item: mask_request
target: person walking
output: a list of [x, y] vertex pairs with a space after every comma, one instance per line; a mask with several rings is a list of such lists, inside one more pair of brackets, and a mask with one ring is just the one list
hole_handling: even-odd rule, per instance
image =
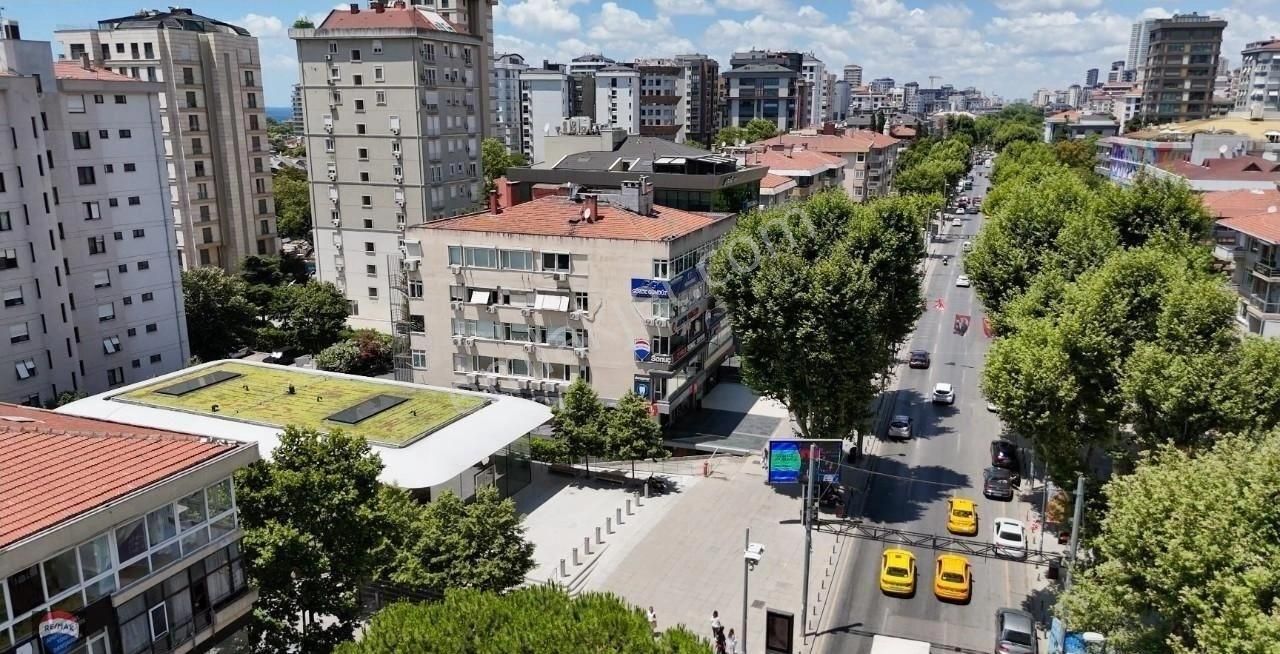
[[654, 636], [658, 636], [658, 630], [656, 613], [653, 607], [649, 606], [647, 613], [647, 618]]
[[734, 629], [730, 628], [727, 635], [725, 645], [725, 654], [739, 654], [737, 647], [737, 640]]
[[718, 610], [713, 610], [711, 621], [711, 628], [713, 641], [722, 639], [724, 630], [718, 615]]

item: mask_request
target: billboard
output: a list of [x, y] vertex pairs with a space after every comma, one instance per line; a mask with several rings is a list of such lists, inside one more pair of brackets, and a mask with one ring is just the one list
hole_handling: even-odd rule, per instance
[[839, 465], [843, 456], [843, 441], [839, 439], [795, 439], [773, 439], [768, 442], [768, 484], [797, 484], [805, 481], [808, 464], [810, 445], [817, 445], [820, 462], [819, 473], [819, 481], [830, 482], [839, 481]]
[[667, 280], [638, 278], [631, 278], [631, 296], [634, 298], [650, 298], [665, 299], [671, 297], [670, 287]]

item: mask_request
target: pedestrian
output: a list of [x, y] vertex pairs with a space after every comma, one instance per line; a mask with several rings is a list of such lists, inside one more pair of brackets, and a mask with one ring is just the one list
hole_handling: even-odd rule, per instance
[[718, 610], [713, 610], [711, 621], [711, 627], [713, 639], [718, 640], [723, 638], [723, 632], [724, 630], [718, 615]]
[[725, 654], [738, 654], [737, 645], [737, 640], [735, 634], [734, 629], [730, 628], [727, 635], [726, 640]]
[[656, 638], [658, 634], [658, 630], [656, 613], [653, 607], [651, 605], [647, 612], [647, 619], [651, 627], [651, 630]]
[[727, 644], [724, 632], [722, 628], [717, 634], [715, 640], [715, 654], [727, 654]]

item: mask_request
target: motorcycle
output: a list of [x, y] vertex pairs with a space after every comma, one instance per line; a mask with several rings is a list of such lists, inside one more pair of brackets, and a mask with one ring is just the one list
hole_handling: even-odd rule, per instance
[[950, 257], [949, 255], [943, 257], [944, 266], [945, 265], [949, 265], [949, 261]]

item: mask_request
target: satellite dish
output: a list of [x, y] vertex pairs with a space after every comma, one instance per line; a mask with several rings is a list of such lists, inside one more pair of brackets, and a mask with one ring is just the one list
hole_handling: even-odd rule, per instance
[[590, 207], [584, 207], [581, 212], [582, 218], [588, 222], [592, 222], [594, 218], [591, 211]]
[[550, 135], [550, 130], [551, 128], [550, 123], [544, 123], [544, 136]]

